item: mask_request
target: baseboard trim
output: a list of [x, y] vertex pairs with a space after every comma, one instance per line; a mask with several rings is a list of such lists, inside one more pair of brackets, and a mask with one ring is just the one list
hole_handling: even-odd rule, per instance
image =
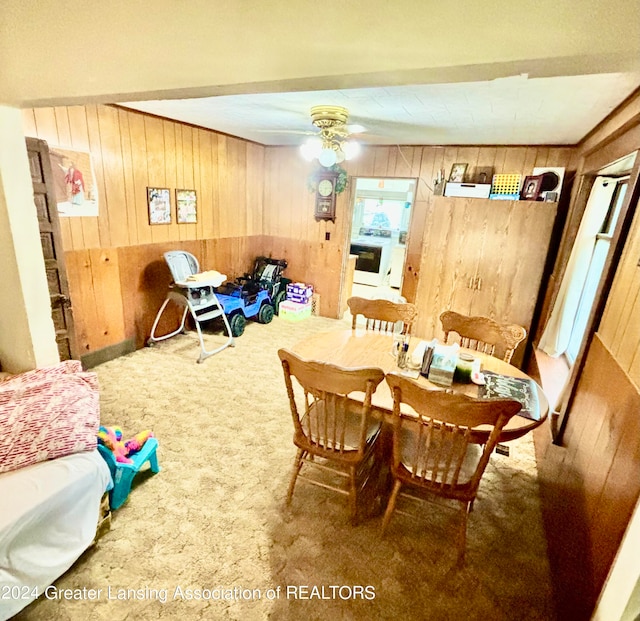
[[89, 369], [103, 363], [114, 359], [126, 354], [134, 352], [136, 350], [135, 343], [135, 339], [131, 338], [123, 341], [89, 353], [81, 357], [81, 362], [84, 369]]

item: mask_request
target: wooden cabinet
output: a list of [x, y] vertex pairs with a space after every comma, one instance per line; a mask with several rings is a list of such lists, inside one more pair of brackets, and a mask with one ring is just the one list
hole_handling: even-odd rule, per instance
[[[426, 217], [416, 301], [419, 311], [416, 333], [426, 336], [433, 335], [443, 338], [439, 317], [443, 310], [450, 309], [465, 314], [487, 316], [501, 322], [517, 323], [526, 328], [528, 335], [537, 302], [555, 220], [557, 204], [549, 202], [509, 201], [469, 198], [435, 197], [429, 207]], [[521, 363], [525, 347], [523, 342], [518, 348], [512, 362], [517, 365]]]

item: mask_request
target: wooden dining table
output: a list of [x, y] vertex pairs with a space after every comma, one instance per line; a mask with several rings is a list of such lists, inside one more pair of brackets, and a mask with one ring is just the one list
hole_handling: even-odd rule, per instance
[[[378, 367], [386, 373], [401, 372], [392, 353], [393, 338], [391, 334], [358, 328], [317, 333], [302, 340], [293, 346], [292, 351], [304, 359], [317, 360], [347, 368], [362, 367]], [[537, 392], [537, 412], [532, 413], [533, 419], [518, 415], [513, 416], [502, 431], [499, 441], [504, 442], [520, 438], [543, 423], [547, 418], [549, 411], [549, 403], [540, 386], [521, 370], [502, 360], [481, 352], [461, 349], [480, 359], [482, 371], [489, 371], [511, 377], [531, 380]], [[373, 405], [378, 414], [387, 418], [391, 416], [393, 399], [387, 383], [383, 382], [378, 387], [372, 398]], [[480, 397], [480, 386], [472, 383], [454, 383], [448, 389], [473, 397]], [[424, 386], [436, 390], [445, 390], [442, 386], [434, 384], [420, 374], [415, 381]], [[421, 339], [411, 336], [409, 347], [409, 358]]]

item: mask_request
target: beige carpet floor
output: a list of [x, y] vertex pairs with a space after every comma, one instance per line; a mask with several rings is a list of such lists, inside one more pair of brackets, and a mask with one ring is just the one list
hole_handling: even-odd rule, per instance
[[[159, 439], [160, 474], [141, 473], [125, 505], [113, 514], [112, 529], [55, 584], [60, 589], [102, 589], [96, 599], [38, 600], [15, 617], [18, 621], [65, 620], [143, 621], [160, 619], [311, 620], [553, 620], [552, 594], [531, 436], [511, 443], [511, 456], [493, 455], [469, 521], [466, 567], [456, 570], [452, 533], [457, 517], [454, 512], [428, 505], [419, 517], [394, 516], [384, 541], [379, 538], [380, 517], [351, 527], [345, 497], [299, 482], [290, 509], [283, 503], [293, 457], [292, 426], [277, 351], [314, 332], [345, 327], [344, 323], [316, 317], [294, 324], [276, 317], [270, 325], [250, 324], [235, 346], [197, 365], [198, 345], [193, 332], [96, 367], [101, 389], [102, 424], [123, 426], [126, 437], [149, 427]], [[209, 344], [221, 340], [219, 335], [210, 335]]]

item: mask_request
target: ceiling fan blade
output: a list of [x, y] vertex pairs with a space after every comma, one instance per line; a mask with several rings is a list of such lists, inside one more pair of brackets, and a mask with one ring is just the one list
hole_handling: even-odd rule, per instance
[[347, 123], [346, 128], [350, 135], [351, 134], [358, 134], [366, 132], [368, 130], [363, 125], [357, 124], [348, 124]]

